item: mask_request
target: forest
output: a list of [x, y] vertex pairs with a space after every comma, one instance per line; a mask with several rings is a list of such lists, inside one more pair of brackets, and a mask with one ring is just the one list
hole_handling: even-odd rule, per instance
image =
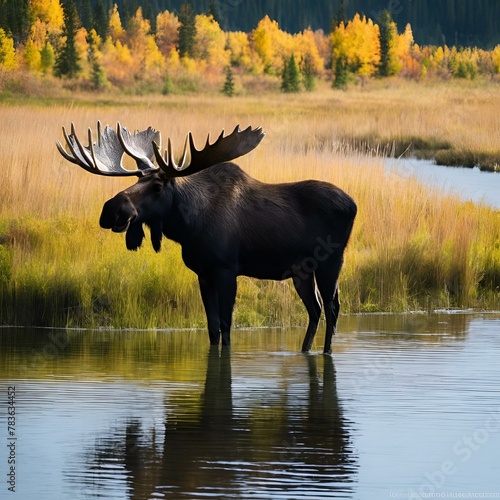
[[[500, 25], [496, 22], [500, 17], [500, 2], [488, 0], [449, 0], [437, 2], [430, 0], [335, 0], [331, 1], [319, 0], [256, 0], [251, 2], [239, 0], [191, 0], [191, 4], [196, 13], [205, 13], [211, 9], [217, 9], [221, 26], [224, 30], [249, 32], [267, 14], [272, 19], [276, 20], [285, 31], [297, 33], [309, 27], [314, 30], [322, 29], [326, 32], [330, 31], [332, 21], [350, 18], [357, 12], [375, 19], [382, 10], [388, 9], [398, 25], [404, 26], [409, 22], [413, 29], [415, 37], [421, 44], [468, 46], [477, 46], [483, 48], [492, 48], [500, 42]], [[185, 0], [76, 0], [76, 5], [84, 26], [89, 30], [93, 13], [99, 16], [106, 15], [116, 2], [125, 24], [134, 15], [138, 7], [142, 7], [144, 16], [153, 23], [158, 13], [167, 10], [178, 13]], [[30, 0], [2, 0], [0, 4], [4, 13], [0, 13], [0, 26], [6, 29], [10, 27], [16, 36], [21, 36], [26, 26], [26, 19], [22, 19]]]
[[[259, 19], [258, 2], [252, 2], [254, 12], [242, 13], [238, 9], [248, 8], [248, 2], [212, 2], [204, 6], [195, 2], [160, 10], [170, 2], [142, 2], [122, 1], [111, 6], [103, 0], [38, 0], [22, 1], [2, 0], [0, 23], [0, 91], [22, 91], [28, 73], [36, 80], [58, 78], [73, 88], [88, 90], [120, 88], [130, 93], [171, 92], [195, 92], [202, 88], [221, 88], [229, 96], [235, 92], [233, 72], [239, 77], [239, 92], [248, 92], [256, 76], [266, 78], [270, 89], [282, 78], [281, 91], [314, 90], [317, 80], [331, 80], [333, 87], [344, 88], [352, 82], [363, 82], [372, 77], [398, 76], [418, 80], [429, 77], [474, 79], [478, 77], [497, 78], [500, 71], [500, 44], [487, 49], [478, 46], [464, 47], [457, 43], [464, 37], [456, 30], [451, 44], [446, 43], [447, 37], [436, 28], [434, 35], [442, 39], [442, 43], [426, 45], [416, 39], [413, 24], [398, 25], [397, 19], [410, 18], [423, 15], [425, 2], [420, 2], [417, 10], [412, 3], [412, 16], [402, 2], [390, 1], [391, 10], [376, 11], [377, 2], [359, 2], [360, 10], [350, 15], [356, 2], [342, 2], [326, 13], [324, 2], [310, 2], [307, 9], [300, 10], [298, 1], [285, 15], [284, 2], [266, 2], [266, 13]], [[450, 0], [447, 5], [455, 15], [451, 17], [436, 7], [432, 16], [446, 16], [446, 30], [459, 27], [470, 3]], [[476, 17], [487, 11], [485, 2], [476, 2], [474, 13], [467, 18], [472, 26]], [[228, 19], [232, 17], [256, 24], [241, 26], [232, 25]], [[330, 27], [319, 27], [314, 18], [329, 19]], [[485, 46], [495, 39], [495, 26], [492, 22], [488, 43], [483, 39]], [[296, 23], [301, 17], [303, 29], [291, 24], [292, 16]], [[225, 74], [226, 83], [220, 86]]]

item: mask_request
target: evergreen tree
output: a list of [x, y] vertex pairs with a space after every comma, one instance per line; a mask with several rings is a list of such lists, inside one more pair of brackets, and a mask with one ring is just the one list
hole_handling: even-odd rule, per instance
[[16, 46], [20, 43], [24, 43], [28, 37], [30, 28], [30, 18], [29, 14], [30, 6], [30, 0], [0, 0], [0, 28], [3, 28], [6, 33], [10, 34]]
[[127, 25], [129, 21], [135, 14], [139, 8], [139, 4], [137, 0], [122, 0], [122, 6], [120, 10], [121, 17], [124, 25]]
[[215, 21], [221, 26], [222, 26], [220, 13], [219, 10], [217, 1], [211, 0], [208, 5], [207, 15], [212, 16], [214, 20]]
[[282, 79], [281, 90], [288, 93], [296, 92], [300, 92], [300, 76], [299, 69], [297, 65], [293, 53], [289, 60], [284, 60], [284, 66], [282, 75]]
[[89, 30], [93, 27], [93, 16], [91, 2], [90, 0], [80, 0], [77, 6], [78, 15], [81, 22], [82, 26]]
[[75, 38], [79, 23], [76, 7], [73, 0], [65, 0], [63, 5], [64, 13], [64, 17], [63, 36], [65, 37], [65, 41], [60, 50], [57, 56], [54, 71], [56, 76], [60, 77], [65, 76], [69, 78], [73, 78], [80, 72], [81, 68], [79, 61], [79, 56], [76, 49]]
[[348, 83], [349, 77], [349, 73], [347, 61], [344, 57], [339, 57], [335, 60], [334, 69], [334, 78], [332, 86], [337, 89], [342, 89], [346, 88]]
[[288, 67], [289, 79], [290, 84], [289, 85], [290, 92], [300, 92], [300, 74], [298, 66], [296, 63], [294, 55], [292, 55], [290, 59]]
[[104, 0], [95, 0], [95, 5], [93, 11], [92, 22], [92, 26], [100, 37], [105, 38], [107, 29], [109, 20], [107, 10], [104, 3]]
[[156, 32], [156, 15], [158, 11], [154, 12], [153, 7], [148, 1], [142, 8], [143, 18], [148, 20], [150, 23], [151, 34]]
[[226, 70], [226, 76], [224, 84], [222, 89], [222, 93], [229, 97], [233, 97], [235, 89], [233, 76], [230, 65], [228, 66]]
[[312, 62], [309, 53], [305, 58], [302, 72], [304, 88], [308, 91], [311, 91], [315, 89], [316, 85], [313, 63]]
[[347, 19], [344, 0], [340, 0], [339, 8], [338, 8], [337, 12], [336, 12], [331, 24], [331, 29], [332, 31], [342, 23], [346, 24], [347, 23]]
[[179, 30], [179, 54], [181, 57], [186, 56], [193, 57], [193, 50], [195, 43], [196, 32], [195, 19], [195, 15], [193, 9], [189, 3], [184, 3], [181, 7], [178, 18], [180, 23]]
[[46, 41], [43, 47], [40, 52], [41, 57], [40, 66], [43, 73], [45, 74], [49, 73], [52, 69], [54, 65], [55, 60], [55, 56], [53, 48], [50, 42]]
[[283, 64], [283, 69], [281, 77], [282, 77], [281, 86], [281, 90], [284, 92], [289, 92], [289, 75], [288, 62], [285, 58]]
[[162, 89], [162, 94], [164, 95], [168, 95], [174, 92], [174, 86], [171, 78], [169, 74], [167, 74], [165, 80], [164, 85]]
[[106, 74], [103, 67], [101, 65], [97, 56], [97, 47], [96, 49], [98, 35], [97, 35], [96, 31], [92, 29], [87, 36], [88, 50], [88, 61], [90, 65], [91, 69], [90, 79], [92, 86], [94, 90], [99, 90], [108, 85]]
[[397, 31], [390, 12], [387, 10], [383, 10], [378, 19], [380, 48], [380, 62], [378, 68], [378, 75], [382, 77], [387, 77], [396, 74], [397, 70], [397, 62], [395, 61], [394, 48], [395, 39], [397, 35]]

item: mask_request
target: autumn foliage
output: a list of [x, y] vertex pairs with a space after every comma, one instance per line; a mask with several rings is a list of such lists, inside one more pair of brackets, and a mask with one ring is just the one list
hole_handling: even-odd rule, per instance
[[[296, 62], [306, 89], [314, 88], [313, 78], [331, 80], [334, 85], [341, 87], [354, 80], [363, 81], [369, 78], [398, 75], [405, 78], [420, 79], [432, 76], [474, 79], [479, 76], [497, 77], [500, 73], [500, 45], [490, 51], [475, 48], [461, 48], [442, 46], [419, 46], [414, 40], [410, 24], [400, 33], [390, 16], [374, 20], [357, 14], [349, 21], [340, 23], [328, 34], [308, 29], [294, 35], [281, 30], [277, 22], [265, 16], [251, 32], [225, 32], [210, 14], [197, 14], [194, 19], [194, 29], [189, 52], [185, 53], [179, 50], [182, 23], [176, 14], [168, 11], [159, 13], [153, 23], [144, 17], [140, 7], [124, 26], [116, 4], [109, 13], [107, 30], [100, 36], [94, 29], [88, 30], [78, 23], [73, 42], [76, 49], [75, 71], [69, 73], [70, 79], [85, 88], [101, 88], [105, 86], [129, 89], [141, 84], [158, 91], [164, 86], [166, 80], [178, 82], [214, 81], [223, 83], [227, 68], [231, 67], [236, 78], [242, 78], [246, 75], [264, 77], [277, 82], [291, 58]], [[27, 72], [44, 78], [54, 74], [67, 79], [68, 75], [60, 74], [58, 60], [68, 43], [64, 8], [60, 0], [32, 0], [29, 4], [29, 29], [25, 40], [16, 42], [6, 29], [0, 28], [0, 75], [9, 72]]]

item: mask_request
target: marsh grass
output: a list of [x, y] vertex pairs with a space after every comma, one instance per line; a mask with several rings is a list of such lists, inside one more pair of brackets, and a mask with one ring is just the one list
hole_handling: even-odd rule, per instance
[[[48, 104], [2, 105], [0, 125], [2, 178], [0, 202], [0, 324], [134, 328], [175, 327], [204, 327], [205, 320], [195, 275], [183, 265], [178, 244], [164, 240], [162, 253], [156, 256], [148, 242], [137, 252], [127, 252], [123, 236], [99, 229], [98, 218], [103, 202], [134, 181], [93, 176], [64, 161], [55, 149], [55, 141], [62, 138], [59, 126], [74, 123], [81, 136], [99, 119], [104, 123], [120, 122], [132, 129], [155, 125], [179, 150], [188, 129], [201, 145], [210, 130], [213, 136], [236, 125], [262, 125], [268, 135], [258, 149], [237, 162], [258, 180], [277, 182], [313, 178], [334, 182], [355, 198], [359, 210], [340, 283], [343, 312], [398, 311], [444, 307], [500, 307], [500, 213], [485, 206], [477, 206], [420, 185], [416, 180], [387, 172], [372, 150], [368, 156], [358, 153], [347, 138], [379, 134], [419, 137], [453, 145], [500, 150], [497, 113], [499, 96], [490, 89], [430, 88], [423, 86], [418, 94], [412, 84], [408, 87], [356, 89], [345, 92], [320, 92], [294, 97], [276, 95], [228, 100], [220, 96], [169, 96], [113, 102], [87, 102], [85, 98]], [[306, 314], [290, 282], [271, 282], [240, 278], [234, 321], [238, 326], [295, 325], [306, 322]], [[459, 120], [460, 115], [468, 117], [466, 125]]]

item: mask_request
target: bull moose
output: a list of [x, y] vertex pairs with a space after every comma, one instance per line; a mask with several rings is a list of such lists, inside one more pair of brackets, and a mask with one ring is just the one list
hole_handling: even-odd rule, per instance
[[[103, 129], [98, 121], [97, 143], [93, 141], [92, 130], [88, 130], [88, 146], [81, 145], [72, 123], [70, 134], [62, 127], [69, 152], [57, 141], [57, 148], [64, 158], [92, 173], [107, 176], [138, 176], [138, 182], [105, 202], [100, 219], [100, 227], [126, 233], [126, 245], [129, 250], [138, 250], [145, 236], [143, 225], [148, 226], [153, 247], [158, 253], [163, 235], [181, 244], [184, 264], [197, 274], [208, 325], [209, 338], [212, 345], [229, 345], [232, 316], [237, 287], [237, 276], [242, 275], [260, 279], [282, 280], [290, 277], [308, 312], [309, 320], [302, 348], [305, 353], [310, 350], [318, 326], [323, 300], [326, 320], [324, 352], [329, 354], [339, 313], [338, 280], [343, 261], [343, 254], [352, 229], [357, 209], [354, 200], [339, 188], [326, 182], [312, 180], [278, 184], [267, 184], [252, 178], [231, 161], [248, 153], [258, 146], [265, 135], [261, 128], [241, 130], [238, 125], [231, 134], [224, 136], [224, 130], [212, 145], [208, 136], [205, 147], [199, 151], [195, 146], [192, 134], [188, 132], [179, 165], [175, 162], [170, 138], [162, 155], [160, 133], [151, 127], [133, 134], [117, 123], [116, 131], [108, 126]], [[124, 153], [136, 160], [136, 170], [126, 169], [121, 162]]]

